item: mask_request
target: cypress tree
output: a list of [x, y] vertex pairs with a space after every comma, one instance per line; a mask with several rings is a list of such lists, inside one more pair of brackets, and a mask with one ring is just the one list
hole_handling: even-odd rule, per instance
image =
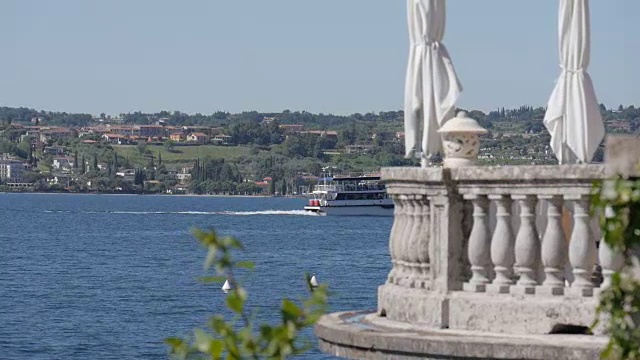
[[144, 187], [144, 182], [146, 178], [146, 175], [143, 169], [139, 168], [136, 168], [134, 176], [134, 184], [136, 185], [140, 185]]
[[198, 180], [199, 173], [199, 159], [196, 159], [192, 171], [191, 169], [192, 180], [194, 181]]
[[78, 152], [77, 149], [74, 153], [74, 163], [73, 168], [76, 169], [78, 168]]
[[161, 166], [162, 164], [162, 159], [161, 154], [162, 153], [158, 152], [158, 165]]
[[97, 155], [94, 155], [93, 160], [93, 169], [94, 171], [98, 171], [98, 162]]
[[271, 182], [269, 185], [269, 190], [272, 196], [275, 195], [275, 179], [273, 178], [272, 177]]
[[146, 174], [144, 170], [145, 169], [139, 169], [139, 174], [140, 172], [139, 178], [140, 176], [139, 182], [143, 190], [144, 190], [144, 183], [146, 179]]
[[82, 164], [81, 170], [83, 174], [86, 173], [86, 165], [85, 158], [83, 155], [82, 160], [82, 162], [81, 166]]

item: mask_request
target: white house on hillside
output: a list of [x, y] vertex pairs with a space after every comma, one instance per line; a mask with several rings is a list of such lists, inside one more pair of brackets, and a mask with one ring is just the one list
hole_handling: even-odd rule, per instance
[[187, 137], [187, 141], [190, 142], [195, 143], [204, 144], [209, 141], [208, 140], [209, 138], [206, 134], [198, 132], [190, 133]]
[[54, 169], [63, 170], [69, 170], [73, 167], [74, 163], [74, 158], [72, 157], [65, 156], [61, 157], [54, 157], [52, 165]]

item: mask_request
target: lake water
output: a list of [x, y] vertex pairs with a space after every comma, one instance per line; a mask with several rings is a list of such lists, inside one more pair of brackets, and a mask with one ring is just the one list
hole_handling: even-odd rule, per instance
[[[163, 338], [188, 335], [194, 327], [203, 326], [212, 314], [224, 312], [224, 295], [217, 285], [203, 285], [196, 279], [203, 274], [204, 250], [188, 232], [192, 227], [215, 228], [220, 234], [237, 236], [245, 245], [244, 258], [256, 262], [256, 270], [242, 278], [249, 293], [249, 305], [259, 322], [278, 318], [277, 310], [282, 297], [298, 299], [307, 295], [303, 278], [305, 272], [316, 273], [320, 282], [329, 284], [332, 295], [329, 302], [332, 311], [376, 308], [376, 287], [383, 283], [389, 270], [388, 237], [393, 218], [309, 216], [300, 210], [307, 200], [282, 198], [252, 198], [28, 194], [0, 194], [0, 359], [166, 359], [167, 350]], [[315, 349], [301, 358], [320, 359], [329, 358]]]

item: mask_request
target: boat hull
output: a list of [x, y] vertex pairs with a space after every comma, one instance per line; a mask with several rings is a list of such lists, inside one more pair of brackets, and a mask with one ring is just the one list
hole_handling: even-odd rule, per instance
[[305, 210], [317, 213], [320, 215], [341, 216], [376, 216], [391, 217], [394, 213], [393, 207], [376, 205], [364, 205], [360, 206], [309, 206], [305, 207]]

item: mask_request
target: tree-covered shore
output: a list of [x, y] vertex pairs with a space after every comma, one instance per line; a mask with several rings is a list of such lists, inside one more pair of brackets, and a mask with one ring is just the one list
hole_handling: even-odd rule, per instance
[[[216, 112], [209, 115], [162, 111], [148, 114], [137, 112], [111, 116], [102, 113], [98, 116], [0, 106], [0, 153], [24, 162], [29, 170], [24, 175], [24, 182], [33, 185], [25, 188], [8, 187], [5, 180], [0, 179], [0, 191], [30, 191], [124, 193], [175, 193], [247, 195], [295, 194], [310, 188], [323, 172], [340, 173], [373, 173], [386, 166], [417, 166], [417, 160], [404, 158], [403, 111], [344, 115], [316, 114], [304, 111], [284, 111], [276, 113], [245, 112], [239, 113]], [[552, 164], [556, 162], [548, 146], [550, 139], [542, 121], [546, 109], [523, 106], [516, 109], [499, 108], [489, 112], [467, 110], [470, 116], [490, 131], [482, 140], [481, 163], [497, 165], [516, 164]], [[153, 124], [169, 129], [187, 128], [212, 129], [225, 136], [225, 143], [176, 143], [167, 136], [120, 145], [110, 142], [89, 130], [95, 127], [149, 126]], [[601, 111], [609, 133], [640, 133], [640, 108], [622, 105], [611, 108], [601, 105]], [[42, 141], [29, 136], [30, 131], [42, 129], [66, 128], [74, 135]], [[66, 156], [68, 165], [63, 172], [55, 161]], [[437, 164], [441, 160], [437, 155], [433, 160]], [[58, 149], [59, 153], [52, 154], [50, 149]], [[601, 150], [595, 160], [601, 159]]]

